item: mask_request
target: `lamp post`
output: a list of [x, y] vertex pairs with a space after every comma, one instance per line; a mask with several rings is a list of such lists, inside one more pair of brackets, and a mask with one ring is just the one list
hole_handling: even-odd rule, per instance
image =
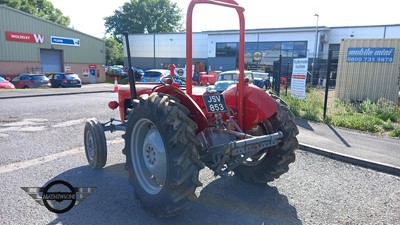
[[318, 55], [317, 54], [318, 35], [318, 24], [319, 14], [314, 14], [314, 17], [315, 15], [317, 19], [316, 22], [315, 37], [314, 54], [312, 62], [311, 80], [311, 86], [313, 83], [313, 78], [315, 71], [315, 61]]
[[170, 64], [172, 64], [172, 45], [173, 39], [172, 38], [168, 39], [170, 40], [170, 53], [169, 51], [170, 59]]

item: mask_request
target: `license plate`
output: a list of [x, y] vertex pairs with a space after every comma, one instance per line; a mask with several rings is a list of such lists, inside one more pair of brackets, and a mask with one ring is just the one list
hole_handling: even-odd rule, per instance
[[74, 80], [72, 81], [70, 82], [72, 83], [76, 83], [78, 82]]
[[206, 107], [208, 113], [216, 113], [225, 112], [228, 110], [224, 99], [223, 95], [219, 94], [212, 94], [208, 95], [203, 95], [203, 99], [205, 103]]
[[154, 78], [148, 78], [149, 82], [153, 82], [157, 79]]

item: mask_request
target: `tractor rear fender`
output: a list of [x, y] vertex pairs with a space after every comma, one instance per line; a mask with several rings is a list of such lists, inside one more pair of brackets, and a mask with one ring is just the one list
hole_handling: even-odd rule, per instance
[[223, 93], [225, 101], [226, 101], [227, 107], [234, 111], [237, 116], [238, 107], [243, 107], [244, 119], [244, 127], [242, 127], [244, 132], [248, 131], [251, 127], [259, 123], [276, 115], [277, 111], [277, 105], [274, 99], [268, 94], [263, 90], [256, 86], [251, 84], [244, 84], [244, 106], [238, 106], [238, 92], [236, 84], [232, 86], [225, 91]]
[[181, 105], [182, 104], [183, 105], [190, 111], [189, 116], [197, 125], [198, 126], [197, 133], [201, 132], [204, 129], [208, 126], [207, 118], [200, 107], [196, 102], [201, 102], [202, 104], [202, 100], [200, 101], [195, 101], [179, 89], [172, 86], [166, 85], [164, 86], [155, 87], [154, 92], [159, 92], [171, 95], [179, 99]]
[[[209, 125], [203, 112], [198, 104], [191, 98], [179, 89], [175, 87], [168, 85], [158, 85], [158, 86], [147, 84], [149, 85], [140, 84], [136, 84], [136, 88], [137, 96], [144, 94], [149, 94], [149, 95], [153, 92], [158, 92], [167, 94], [171, 95], [175, 97], [179, 100], [181, 104], [188, 108], [189, 112], [189, 117], [197, 124], [198, 128], [197, 132], [200, 132]], [[121, 120], [122, 121], [126, 120], [126, 110], [127, 106], [130, 106], [131, 102], [131, 97], [130, 90], [129, 86], [120, 86], [118, 93], [119, 107], [120, 112]]]

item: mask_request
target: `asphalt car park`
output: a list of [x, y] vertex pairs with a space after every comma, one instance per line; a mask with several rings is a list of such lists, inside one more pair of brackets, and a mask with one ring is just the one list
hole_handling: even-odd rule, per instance
[[[341, 162], [302, 151], [297, 152], [295, 163], [291, 165], [289, 172], [276, 181], [266, 186], [254, 186], [241, 182], [233, 176], [223, 180], [214, 176], [212, 171], [202, 170], [200, 176], [203, 186], [196, 191], [198, 199], [194, 201], [191, 208], [178, 217], [170, 219], [157, 219], [146, 213], [135, 198], [133, 189], [129, 182], [129, 176], [124, 168], [125, 158], [121, 151], [124, 145], [119, 133], [107, 133], [109, 153], [106, 168], [100, 171], [90, 169], [87, 164], [82, 146], [83, 126], [85, 119], [95, 116], [104, 122], [119, 112], [105, 109], [107, 101], [117, 99], [117, 93], [105, 93], [99, 94], [73, 95], [69, 98], [52, 96], [56, 103], [49, 101], [50, 97], [20, 98], [19, 103], [3, 109], [2, 121], [9, 121], [2, 124], [0, 133], [3, 148], [0, 173], [4, 191], [0, 194], [5, 206], [0, 211], [5, 224], [56, 224], [61, 223], [84, 224], [102, 224], [106, 220], [111, 224], [189, 224], [236, 224], [397, 224], [399, 203], [398, 177], [393, 176]], [[50, 212], [44, 207], [38, 204], [26, 193], [21, 190], [21, 186], [40, 187], [50, 180], [65, 179], [75, 187], [96, 187], [96, 190], [81, 203], [65, 214], [59, 215]], [[388, 140], [376, 142], [380, 138], [368, 135], [365, 139], [358, 132], [355, 141], [345, 134], [350, 131], [336, 129], [336, 136], [331, 127], [327, 129], [332, 135], [323, 135], [317, 124], [305, 124], [312, 140], [332, 148], [346, 140], [348, 147], [341, 147], [339, 152], [348, 152], [351, 148], [360, 152], [364, 149], [357, 149], [357, 139], [362, 147], [366, 140], [370, 140], [368, 145], [380, 147], [373, 152], [379, 151]], [[84, 91], [80, 89], [45, 89], [36, 91], [20, 90], [20, 92], [37, 92]], [[60, 109], [67, 113], [67, 117], [59, 117]], [[56, 143], [52, 137], [62, 137]], [[110, 83], [107, 90], [113, 90]], [[397, 149], [394, 141], [392, 149]], [[301, 134], [307, 133], [302, 129]], [[16, 137], [19, 141], [14, 143]]]
[[[172, 218], [158, 219], [146, 212], [135, 197], [135, 190], [129, 182], [129, 175], [125, 168], [126, 158], [121, 152], [124, 147], [124, 141], [121, 137], [121, 132], [107, 133], [107, 165], [101, 170], [94, 170], [89, 167], [83, 148], [83, 135], [85, 119], [95, 116], [102, 121], [118, 116], [118, 112], [106, 109], [107, 102], [117, 98], [117, 93], [106, 92], [81, 95], [72, 95], [68, 98], [61, 96], [26, 98], [18, 99], [19, 103], [3, 109], [1, 118], [4, 122], [0, 128], [1, 155], [0, 176], [2, 207], [0, 208], [1, 224], [158, 224], [200, 225], [207, 224], [297, 224], [397, 224], [400, 218], [398, 213], [400, 198], [398, 186], [400, 182], [398, 177], [348, 164], [300, 150], [296, 152], [296, 160], [290, 167], [289, 171], [279, 179], [267, 185], [252, 185], [241, 181], [234, 176], [225, 178], [215, 177], [211, 170], [204, 169], [200, 171], [200, 181], [204, 184], [195, 191], [196, 197], [187, 210]], [[77, 188], [92, 187], [96, 189], [81, 202], [66, 213], [60, 214], [52, 213], [21, 189], [21, 187], [41, 187], [54, 180], [64, 180]], [[49, 89], [40, 91], [79, 91], [82, 89]], [[339, 130], [337, 131], [354, 147], [355, 143]], [[2, 103], [13, 103], [15, 99], [8, 99]], [[58, 202], [51, 200], [60, 206], [69, 202]], [[326, 136], [317, 138], [314, 134], [314, 139], [325, 140]], [[65, 113], [64, 118], [59, 115], [60, 109]], [[311, 124], [315, 130], [321, 130]]]

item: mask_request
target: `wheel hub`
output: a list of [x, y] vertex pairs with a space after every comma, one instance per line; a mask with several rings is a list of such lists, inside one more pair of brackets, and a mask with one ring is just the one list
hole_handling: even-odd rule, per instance
[[145, 148], [145, 158], [148, 160], [146, 161], [149, 168], [149, 166], [154, 166], [156, 162], [156, 153], [153, 146], [151, 145], [147, 145]]
[[91, 161], [92, 159], [93, 161], [95, 152], [94, 149], [94, 143], [93, 136], [91, 132], [88, 132], [87, 135], [87, 145], [88, 157], [89, 157]]
[[151, 121], [145, 118], [138, 120], [132, 131], [131, 141], [132, 145], [131, 146], [132, 163], [139, 182], [144, 190], [145, 190], [149, 193], [154, 194], [158, 193], [162, 188], [166, 180], [167, 172], [167, 158], [164, 143], [161, 135], [159, 131]]
[[149, 129], [144, 141], [143, 155], [144, 161], [148, 171], [152, 174], [152, 179], [161, 184], [164, 182], [166, 174], [165, 175], [166, 167], [166, 157], [165, 150], [161, 136], [159, 132], [155, 126], [151, 126]]

